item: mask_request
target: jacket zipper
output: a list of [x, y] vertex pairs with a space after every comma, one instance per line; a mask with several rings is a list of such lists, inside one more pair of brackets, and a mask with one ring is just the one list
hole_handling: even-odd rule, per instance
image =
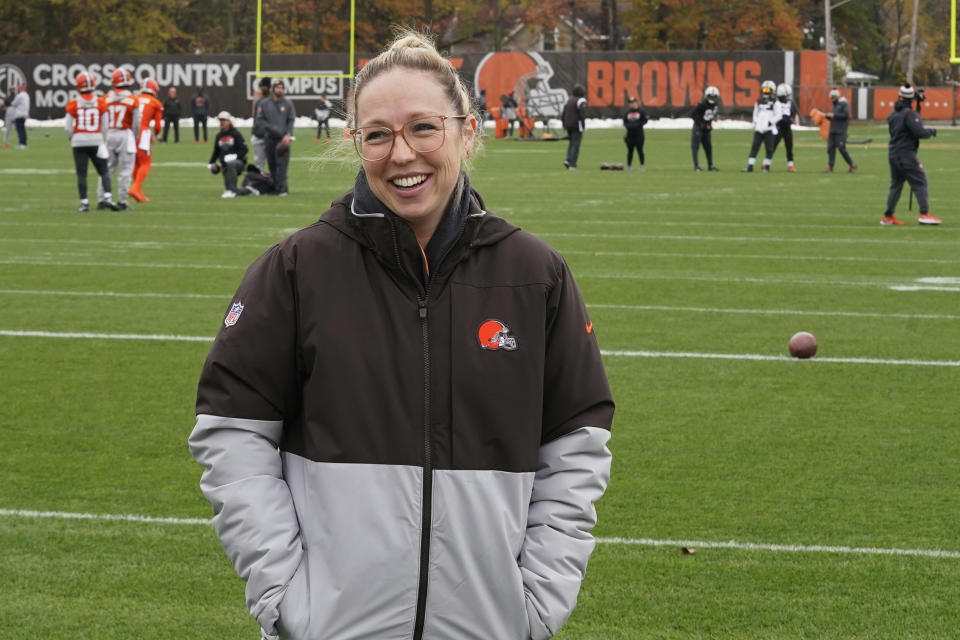
[[428, 584], [428, 578], [432, 516], [432, 449], [431, 445], [430, 372], [429, 327], [427, 312], [427, 302], [429, 294], [429, 282], [424, 297], [417, 296], [422, 335], [424, 379], [424, 459], [421, 507], [422, 511], [419, 580], [417, 603], [413, 640], [421, 640], [423, 635]]
[[[421, 536], [418, 591], [413, 640], [422, 640], [425, 623], [431, 536], [432, 532], [432, 482], [433, 470], [432, 457], [430, 341], [428, 313], [428, 305], [434, 277], [433, 272], [428, 270], [427, 280], [423, 290], [423, 295], [417, 295], [418, 312], [421, 329], [424, 381], [424, 458], [421, 505]], [[395, 228], [391, 221], [391, 229], [395, 258], [398, 267], [403, 271], [400, 259]], [[441, 264], [451, 248], [447, 247], [436, 263]], [[466, 224], [465, 219], [460, 228], [460, 236]]]
[[[421, 332], [424, 376], [424, 457], [421, 502], [421, 526], [419, 576], [413, 640], [422, 640], [425, 619], [429, 564], [432, 509], [432, 465], [430, 393], [429, 328], [427, 313], [431, 281], [429, 277], [421, 295], [416, 295]], [[391, 219], [390, 228], [396, 264], [401, 273], [405, 273], [400, 257], [396, 230]]]

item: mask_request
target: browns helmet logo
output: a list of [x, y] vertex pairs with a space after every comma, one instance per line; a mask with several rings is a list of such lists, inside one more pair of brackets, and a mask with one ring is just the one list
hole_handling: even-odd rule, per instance
[[513, 93], [519, 105], [525, 106], [530, 117], [535, 118], [548, 117], [559, 118], [569, 95], [565, 89], [550, 88], [549, 81], [554, 75], [553, 67], [537, 52], [494, 52], [486, 55], [477, 66], [474, 77], [474, 85], [477, 96], [484, 89], [491, 106], [499, 104], [498, 97]]
[[482, 349], [511, 351], [517, 349], [517, 339], [509, 334], [510, 330], [505, 324], [498, 320], [491, 319], [482, 323], [478, 331], [477, 336]]

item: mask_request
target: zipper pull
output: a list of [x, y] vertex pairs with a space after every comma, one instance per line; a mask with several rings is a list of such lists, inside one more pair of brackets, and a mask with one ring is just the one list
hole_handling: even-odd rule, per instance
[[419, 317], [421, 321], [426, 320], [427, 316], [427, 307], [424, 301], [418, 299], [419, 309]]

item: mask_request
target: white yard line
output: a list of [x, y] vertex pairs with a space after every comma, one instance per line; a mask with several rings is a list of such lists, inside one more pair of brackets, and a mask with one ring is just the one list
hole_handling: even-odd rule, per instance
[[960, 263], [960, 257], [942, 259], [920, 258], [841, 256], [771, 254], [710, 254], [679, 252], [604, 251], [576, 250], [570, 250], [557, 249], [563, 255], [583, 255], [593, 257], [607, 256], [618, 257], [663, 258], [736, 260], [750, 259], [770, 261], [776, 260], [781, 261], [854, 262], [879, 263], [885, 264], [892, 263], [951, 264]]
[[0, 336], [13, 337], [66, 339], [92, 339], [125, 340], [161, 341], [184, 342], [213, 342], [213, 336], [196, 336], [153, 334], [92, 333], [86, 332], [61, 332], [39, 331], [9, 330], [0, 330]]
[[247, 265], [168, 263], [133, 262], [66, 261], [60, 260], [55, 257], [49, 257], [41, 259], [12, 259], [0, 260], [0, 264], [15, 265], [43, 266], [58, 267], [63, 266], [86, 267], [132, 268], [177, 269], [198, 269], [231, 270], [243, 271]]
[[[69, 332], [34, 331], [20, 330], [0, 330], [0, 336], [32, 338], [77, 339], [138, 340], [184, 342], [212, 342], [214, 336], [189, 336], [181, 335]], [[681, 358], [698, 359], [715, 359], [757, 361], [777, 361], [784, 362], [797, 360], [788, 356], [757, 354], [734, 354], [654, 351], [610, 350], [601, 350], [601, 355], [611, 357]], [[817, 357], [812, 360], [821, 363], [862, 364], [909, 366], [960, 367], [960, 361], [926, 360], [913, 360]]]
[[31, 289], [0, 289], [0, 295], [50, 296], [77, 297], [105, 297], [128, 298], [161, 298], [180, 299], [184, 298], [193, 299], [214, 299], [227, 301], [233, 294], [214, 294], [180, 293], [136, 292], [90, 291], [39, 290]]
[[750, 315], [793, 315], [827, 317], [844, 317], [885, 319], [960, 320], [960, 315], [940, 314], [879, 313], [875, 312], [820, 311], [808, 310], [772, 309], [749, 309], [647, 305], [605, 304], [587, 304], [590, 309], [616, 309], [634, 311], [653, 311], [707, 313], [739, 314]]
[[[612, 357], [674, 358], [710, 359], [756, 361], [778, 361], [783, 362], [794, 361], [798, 359], [785, 355], [739, 354], [653, 351], [601, 350], [601, 355]], [[870, 364], [877, 365], [910, 366], [960, 367], [960, 361], [928, 360], [907, 360], [889, 359], [822, 357], [814, 357], [809, 362], [848, 364]]]
[[752, 551], [788, 552], [797, 553], [834, 553], [839, 554], [913, 556], [955, 559], [960, 559], [960, 551], [933, 549], [912, 549], [810, 545], [758, 543], [732, 541], [672, 540], [618, 538], [620, 537], [606, 538], [597, 538], [597, 542], [602, 544], [679, 547], [695, 549], [730, 549]]
[[67, 244], [85, 246], [89, 245], [96, 246], [104, 246], [110, 249], [157, 249], [171, 247], [194, 247], [204, 249], [208, 249], [212, 247], [235, 248], [260, 248], [265, 249], [269, 246], [267, 242], [262, 243], [216, 242], [201, 240], [193, 241], [117, 240], [62, 238], [0, 238], [0, 243], [21, 244], [49, 244], [59, 246]]
[[[955, 559], [960, 558], [960, 551], [933, 549], [912, 549], [811, 545], [759, 543], [726, 541], [677, 540], [642, 538], [599, 537], [597, 543], [607, 545], [627, 545], [665, 547], [684, 547], [698, 549], [728, 549], [753, 551], [825, 553], [861, 555], [879, 555], [912, 556]], [[11, 509], [0, 509], [0, 517], [7, 517], [25, 519], [50, 519], [123, 522], [188, 526], [212, 526], [212, 520], [201, 518], [181, 518], [148, 516], [133, 514], [113, 514], [81, 513]]]
[[[874, 281], [857, 281], [775, 278], [688, 276], [673, 274], [646, 274], [598, 273], [582, 272], [577, 274], [577, 278], [581, 280], [590, 278], [603, 279], [647, 280], [675, 280], [764, 285], [795, 284], [829, 287], [841, 286], [854, 287], [882, 287], [890, 289], [896, 287], [915, 287], [910, 282], [892, 283], [887, 279], [878, 279]], [[95, 267], [135, 269], [161, 269], [222, 270], [243, 271], [248, 265], [131, 262], [77, 261], [66, 261], [51, 257], [40, 259], [31, 259], [15, 258], [0, 260], [0, 264], [51, 267]], [[924, 287], [924, 290], [934, 290], [952, 292], [960, 292], [960, 287]]]
[[[890, 238], [845, 238], [825, 237], [773, 236], [741, 236], [691, 235], [612, 233], [575, 233], [539, 231], [535, 235], [545, 238], [556, 238], [642, 240], [659, 240], [692, 241], [752, 243], [763, 242], [794, 243], [832, 243], [861, 245], [866, 244], [875, 244], [890, 245]], [[932, 240], [917, 240], [911, 239], [909, 246], [924, 245], [955, 246], [956, 238], [946, 238], [940, 241]]]

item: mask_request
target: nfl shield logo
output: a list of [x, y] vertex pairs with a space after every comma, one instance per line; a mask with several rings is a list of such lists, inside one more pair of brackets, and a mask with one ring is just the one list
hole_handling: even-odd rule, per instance
[[235, 325], [239, 318], [244, 308], [242, 303], [239, 302], [232, 305], [224, 321], [225, 328]]

